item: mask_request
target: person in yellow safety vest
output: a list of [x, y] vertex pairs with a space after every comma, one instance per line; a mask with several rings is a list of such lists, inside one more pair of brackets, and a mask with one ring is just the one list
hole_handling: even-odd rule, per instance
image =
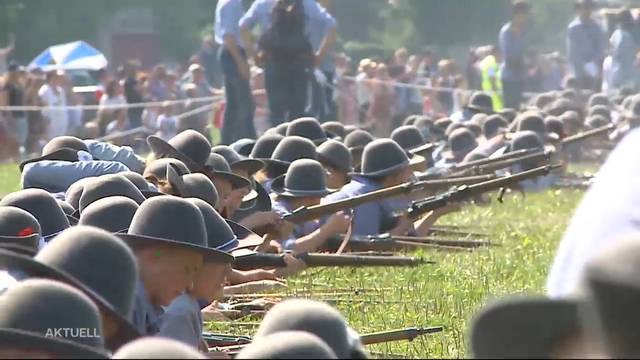
[[500, 74], [499, 55], [497, 47], [491, 46], [486, 57], [481, 61], [479, 65], [481, 73], [481, 88], [491, 96], [493, 104], [494, 112], [503, 109], [502, 90], [502, 84], [500, 78]]

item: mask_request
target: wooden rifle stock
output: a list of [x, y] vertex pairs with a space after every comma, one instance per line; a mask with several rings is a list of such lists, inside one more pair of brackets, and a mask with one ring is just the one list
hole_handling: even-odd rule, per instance
[[[409, 267], [413, 267], [424, 264], [434, 264], [434, 262], [411, 257], [391, 256], [366, 256], [322, 254], [316, 254], [303, 253], [294, 256], [305, 262], [308, 267], [382, 267], [386, 266]], [[244, 271], [263, 268], [281, 268], [287, 266], [282, 255], [257, 253], [249, 255], [237, 257], [234, 266], [235, 269]]]
[[436, 189], [449, 188], [453, 186], [468, 185], [490, 180], [496, 177], [489, 175], [481, 175], [477, 176], [450, 178], [446, 179], [426, 181], [419, 181], [407, 183], [371, 192], [330, 203], [307, 207], [302, 207], [283, 217], [283, 220], [296, 224], [298, 224], [330, 215], [365, 204], [373, 202], [405, 195], [415, 191], [432, 188]]
[[454, 190], [419, 201], [413, 203], [408, 213], [410, 219], [418, 219], [428, 212], [441, 208], [452, 202], [457, 202], [467, 200], [484, 193], [509, 187], [522, 181], [529, 179], [547, 175], [553, 170], [562, 167], [562, 165], [548, 165], [512, 175], [502, 177], [494, 180], [467, 186], [462, 186]]
[[369, 345], [390, 342], [406, 340], [411, 341], [420, 336], [441, 332], [443, 331], [443, 327], [438, 327], [418, 328], [412, 327], [410, 328], [387, 331], [363, 335], [360, 337], [363, 345]]

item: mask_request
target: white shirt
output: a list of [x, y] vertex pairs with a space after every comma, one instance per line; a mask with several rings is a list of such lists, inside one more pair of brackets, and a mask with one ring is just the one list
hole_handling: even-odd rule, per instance
[[[42, 112], [44, 117], [49, 121], [48, 128], [48, 138], [51, 139], [58, 136], [67, 135], [67, 131], [69, 120], [68, 110], [64, 109], [44, 109]], [[65, 90], [60, 87], [53, 88], [50, 84], [45, 84], [39, 89], [38, 94], [46, 106], [55, 107], [63, 107], [67, 106]]]
[[640, 233], [640, 161], [636, 158], [640, 150], [640, 129], [636, 129], [627, 135], [611, 154], [600, 170], [594, 183], [584, 197], [562, 239], [547, 280], [547, 294], [552, 297], [560, 297], [568, 295], [578, 286], [586, 263], [603, 249], [614, 244], [618, 241]]
[[177, 131], [178, 123], [177, 117], [173, 116], [167, 116], [164, 114], [160, 114], [157, 119], [156, 127], [158, 131], [156, 135], [166, 141], [168, 141], [172, 138], [177, 135]]
[[[126, 101], [124, 97], [125, 96], [119, 95], [121, 96], [109, 97], [108, 95], [104, 94], [100, 99], [99, 106], [102, 107], [107, 106], [126, 105]], [[112, 110], [116, 110], [114, 109], [109, 109]]]
[[602, 91], [605, 92], [609, 92], [611, 85], [612, 81], [612, 66], [613, 60], [612, 56], [609, 56], [604, 59], [603, 64], [603, 72]]
[[357, 99], [360, 106], [370, 102], [371, 100], [371, 90], [369, 86], [367, 74], [363, 73], [359, 73], [356, 78], [356, 85]]

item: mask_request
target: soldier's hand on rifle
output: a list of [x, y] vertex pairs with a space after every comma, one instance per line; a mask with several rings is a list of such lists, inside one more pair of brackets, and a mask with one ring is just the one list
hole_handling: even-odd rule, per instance
[[400, 236], [407, 235], [409, 231], [413, 228], [413, 221], [409, 218], [407, 214], [403, 214], [403, 215], [399, 217], [396, 226], [388, 233], [391, 235]]
[[257, 212], [248, 216], [242, 220], [240, 224], [250, 229], [254, 229], [269, 226], [278, 226], [282, 225], [282, 221], [279, 215], [273, 211], [267, 211], [265, 212]]
[[256, 252], [267, 253], [273, 253], [277, 254], [282, 252], [282, 247], [275, 237], [273, 237], [272, 234], [266, 234], [263, 238], [264, 240], [262, 244], [255, 249]]
[[351, 216], [345, 214], [341, 212], [331, 216], [327, 221], [321, 228], [327, 236], [332, 236], [345, 233], [348, 229], [351, 223]]
[[291, 223], [286, 221], [284, 221], [276, 227], [276, 233], [274, 234], [269, 235], [272, 236], [276, 239], [281, 239], [279, 240], [285, 239], [289, 237], [289, 234], [291, 234], [293, 230], [294, 224]]
[[230, 321], [230, 319], [225, 316], [221, 311], [221, 310], [216, 307], [215, 303], [213, 303], [203, 309], [202, 310], [203, 319], [207, 321], [219, 321], [223, 322]]
[[282, 277], [296, 274], [303, 271], [307, 266], [305, 262], [301, 260], [290, 254], [284, 254], [283, 259], [287, 266], [284, 268], [274, 270], [277, 277]]

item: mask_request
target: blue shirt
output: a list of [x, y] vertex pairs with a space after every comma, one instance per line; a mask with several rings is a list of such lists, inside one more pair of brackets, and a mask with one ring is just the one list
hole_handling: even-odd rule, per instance
[[[336, 26], [335, 19], [323, 8], [314, 0], [302, 0], [306, 16], [305, 31], [314, 49], [318, 48], [328, 29]], [[276, 0], [256, 0], [239, 22], [240, 27], [246, 29], [252, 29], [258, 24], [262, 33], [269, 29], [271, 24], [271, 14]], [[314, 40], [316, 44], [314, 47]]]
[[432, 156], [434, 163], [439, 163], [442, 158], [443, 153], [447, 144], [445, 141], [443, 141], [437, 145], [432, 154]]
[[144, 160], [135, 154], [134, 150], [130, 147], [126, 146], [117, 146], [109, 143], [92, 140], [84, 140], [85, 143], [94, 159], [104, 161], [115, 161], [124, 164], [129, 170], [139, 174], [143, 174], [146, 165]]
[[513, 80], [524, 80], [526, 77], [526, 69], [524, 59], [525, 59], [526, 43], [524, 33], [520, 32], [516, 32], [511, 29], [511, 21], [503, 26], [499, 34], [499, 45], [501, 53], [503, 57], [503, 62], [500, 67], [500, 70], [502, 79]]
[[[316, 220], [311, 220], [313, 221], [308, 221], [301, 224], [294, 224], [293, 229], [291, 233], [288, 238], [283, 240], [282, 243], [284, 250], [293, 250], [295, 244], [295, 240], [302, 237], [310, 234], [318, 229], [320, 225], [320, 222]], [[273, 202], [272, 206], [272, 210], [276, 213], [282, 217], [291, 213], [293, 209], [291, 209], [289, 203], [280, 199]]]
[[[357, 236], [362, 236], [377, 235], [388, 231], [395, 226], [395, 213], [399, 211], [405, 211], [410, 207], [410, 202], [407, 198], [398, 198], [390, 199], [364, 204], [353, 209], [352, 231], [352, 235]], [[350, 183], [346, 185], [339, 191], [326, 197], [324, 203], [331, 203], [378, 190], [382, 187], [375, 182], [363, 177], [355, 176]]]
[[198, 349], [202, 339], [202, 332], [203, 322], [200, 305], [198, 301], [188, 294], [185, 293], [174, 299], [170, 305], [164, 308], [164, 312], [160, 319], [160, 332], [156, 335], [179, 341]]
[[52, 193], [65, 192], [73, 183], [84, 178], [91, 177], [98, 177], [102, 175], [113, 174], [129, 171], [128, 167], [119, 162], [109, 161], [80, 161], [76, 162], [54, 161], [41, 161], [29, 164], [24, 167], [21, 180], [23, 189], [32, 188], [40, 188]]
[[271, 187], [273, 180], [274, 179], [268, 179], [261, 184], [267, 193], [271, 193]]
[[567, 32], [567, 55], [569, 63], [573, 68], [574, 73], [582, 74], [584, 65], [591, 62], [595, 62], [598, 67], [600, 63], [604, 57], [605, 49], [605, 36], [603, 31], [599, 25], [594, 21], [590, 20], [586, 22], [582, 22], [580, 18], [576, 18], [569, 24]]
[[245, 12], [242, 2], [242, 0], [219, 0], [216, 8], [214, 24], [215, 42], [223, 45], [225, 36], [231, 36], [235, 39], [237, 46], [242, 46], [239, 23]]
[[[331, 28], [336, 26], [335, 21], [326, 21], [326, 16], [308, 19], [311, 22], [310, 27], [311, 31], [310, 36], [310, 42], [314, 51], [318, 52], [326, 35]], [[335, 63], [334, 58], [335, 46], [331, 46], [326, 53], [320, 66], [321, 70], [331, 73], [335, 71]], [[327, 13], [327, 16], [331, 17], [326, 10], [322, 6], [318, 4], [321, 10]]]
[[615, 88], [620, 88], [627, 84], [634, 81], [635, 77], [635, 70], [634, 65], [638, 48], [632, 34], [627, 31], [618, 28], [612, 35], [610, 41], [612, 56], [612, 86]]
[[142, 336], [148, 336], [157, 334], [160, 330], [160, 320], [164, 310], [160, 307], [157, 307], [150, 303], [141, 280], [138, 278], [136, 286], [133, 307], [130, 317], [130, 321]]

